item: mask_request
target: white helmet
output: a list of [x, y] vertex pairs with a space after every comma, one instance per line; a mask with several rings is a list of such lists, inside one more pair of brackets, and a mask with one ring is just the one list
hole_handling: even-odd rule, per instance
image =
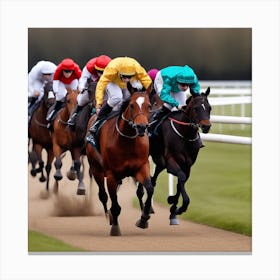
[[45, 61], [42, 63], [41, 72], [43, 74], [53, 74], [55, 71], [57, 67], [55, 64], [49, 61]]

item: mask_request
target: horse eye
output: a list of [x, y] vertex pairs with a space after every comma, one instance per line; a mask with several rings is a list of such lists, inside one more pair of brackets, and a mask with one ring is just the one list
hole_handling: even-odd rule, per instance
[[130, 108], [133, 109], [134, 108], [134, 104], [130, 104]]

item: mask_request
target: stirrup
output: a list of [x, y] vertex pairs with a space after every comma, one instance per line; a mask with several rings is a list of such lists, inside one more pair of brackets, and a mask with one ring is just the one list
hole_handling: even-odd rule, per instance
[[67, 122], [67, 124], [71, 126], [75, 126], [76, 122], [77, 113], [74, 113], [69, 119]]
[[96, 126], [99, 124], [100, 120], [99, 120], [95, 122], [94, 122], [92, 126], [91, 126], [89, 130], [91, 133], [95, 133], [96, 132], [98, 127]]
[[93, 134], [91, 133], [86, 136], [86, 141], [88, 142], [95, 147], [96, 145], [95, 138]]

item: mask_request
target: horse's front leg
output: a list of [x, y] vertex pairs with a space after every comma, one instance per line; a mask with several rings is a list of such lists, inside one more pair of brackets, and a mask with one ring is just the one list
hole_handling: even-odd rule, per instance
[[[142, 199], [144, 195], [144, 189], [143, 184], [139, 182], [137, 186], [137, 190], [136, 192], [138, 199], [141, 210], [143, 210], [144, 204]], [[165, 167], [161, 165], [156, 165], [155, 172], [154, 170], [154, 174], [151, 178], [151, 182], [154, 187], [156, 186], [156, 182], [158, 177], [161, 172]], [[153, 214], [155, 213], [152, 204], [151, 206], [150, 213]]]
[[170, 209], [170, 215], [169, 217], [170, 221], [170, 225], [177, 225], [180, 223], [177, 219], [177, 214], [181, 214], [183, 209], [182, 207], [178, 209], [177, 206], [180, 194], [182, 194], [183, 198], [183, 203], [185, 210], [186, 210], [189, 203], [189, 198], [184, 188], [185, 183], [188, 177], [181, 169], [180, 167], [174, 159], [173, 157], [170, 157], [167, 162], [167, 172], [170, 173], [178, 178], [177, 189], [177, 193], [173, 196], [169, 196], [168, 199], [168, 203], [172, 205]]
[[74, 157], [74, 168], [76, 172], [77, 176], [78, 181], [79, 180], [77, 192], [77, 195], [85, 195], [86, 190], [85, 185], [83, 181], [83, 173], [81, 171], [81, 167], [80, 152], [80, 148], [75, 148], [72, 154], [73, 159]]
[[51, 169], [52, 162], [54, 158], [54, 156], [52, 148], [49, 148], [47, 151], [47, 163], [45, 167], [46, 173], [47, 174], [46, 189], [47, 193], [49, 190], [49, 177]]
[[55, 161], [54, 163], [56, 170], [54, 175], [55, 181], [54, 188], [54, 192], [57, 193], [58, 191], [58, 181], [60, 181], [63, 177], [61, 171], [62, 164], [61, 155], [63, 151], [62, 150], [59, 145], [57, 145], [54, 141], [53, 146], [53, 152], [55, 157]]
[[120, 214], [121, 210], [121, 208], [118, 202], [117, 194], [118, 182], [112, 175], [107, 177], [107, 189], [108, 189], [111, 201], [111, 207], [109, 212], [109, 216], [111, 228], [110, 235], [113, 236], [119, 236], [121, 235], [120, 226], [119, 228], [118, 218]]
[[154, 192], [154, 188], [151, 181], [149, 170], [149, 163], [148, 163], [144, 165], [143, 165], [140, 170], [136, 174], [136, 180], [140, 182], [145, 188], [147, 193], [147, 198], [144, 205], [142, 212], [141, 218], [136, 222], [136, 226], [137, 226], [144, 229], [148, 227], [148, 220], [150, 219], [150, 215], [152, 203], [152, 197]]

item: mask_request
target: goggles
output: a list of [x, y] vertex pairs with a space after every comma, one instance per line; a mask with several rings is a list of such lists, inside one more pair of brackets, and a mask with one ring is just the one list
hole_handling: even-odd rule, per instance
[[134, 77], [136, 75], [124, 75], [120, 74], [120, 78], [123, 79], [130, 79]]
[[63, 72], [68, 73], [72, 73], [74, 71], [72, 70], [65, 70], [64, 68]]

